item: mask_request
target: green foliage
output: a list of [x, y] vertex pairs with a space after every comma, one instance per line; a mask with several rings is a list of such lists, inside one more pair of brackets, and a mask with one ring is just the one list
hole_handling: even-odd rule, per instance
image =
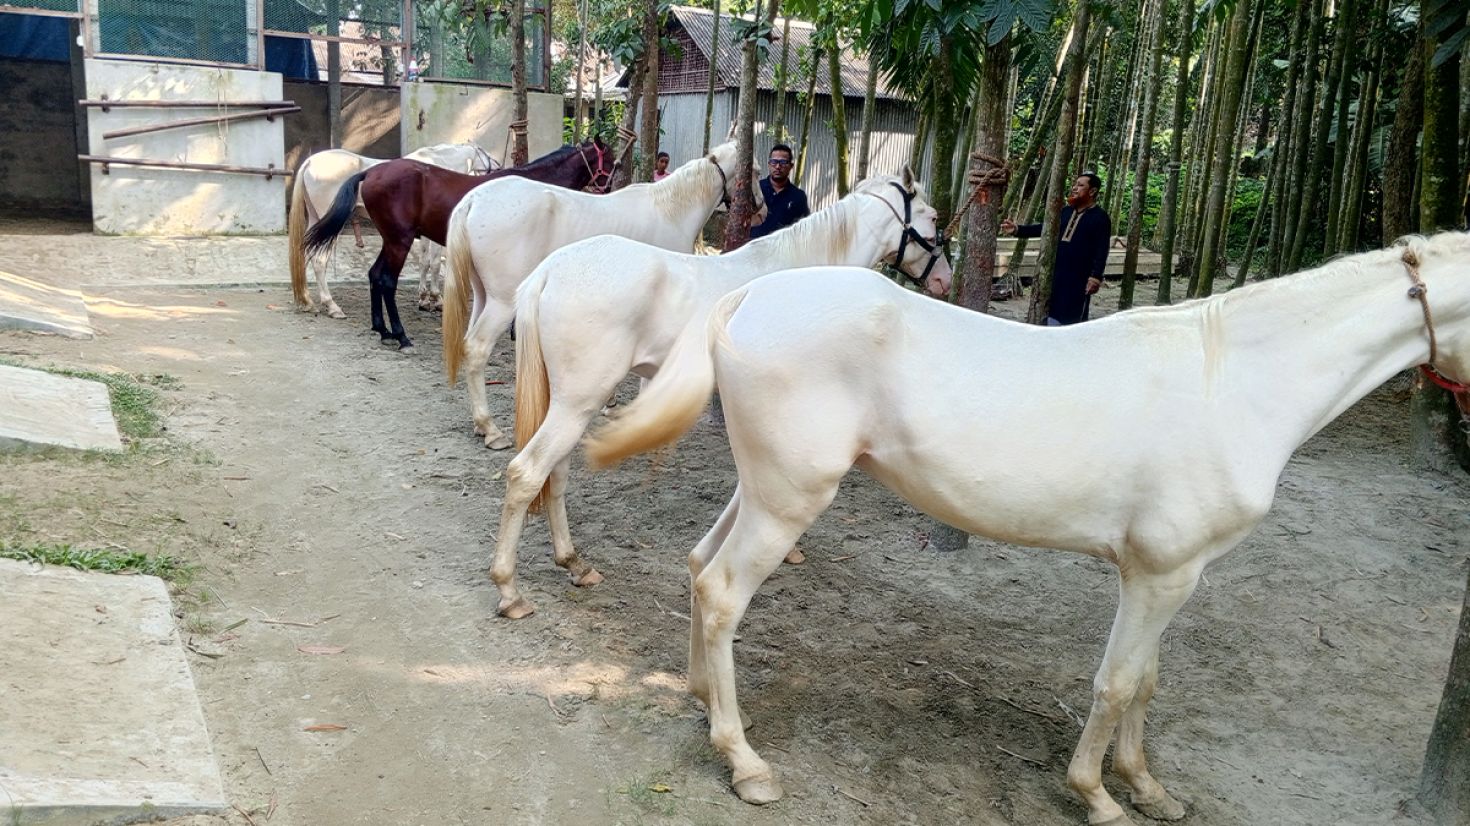
[[51, 543], [24, 545], [0, 540], [0, 557], [29, 562], [72, 567], [77, 569], [110, 573], [151, 575], [172, 581], [187, 580], [192, 574], [192, 566], [175, 557], [120, 550], [78, 548], [69, 544]]

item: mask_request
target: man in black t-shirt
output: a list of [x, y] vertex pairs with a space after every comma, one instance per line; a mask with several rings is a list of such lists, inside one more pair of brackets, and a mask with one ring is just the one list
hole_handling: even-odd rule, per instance
[[771, 149], [769, 156], [770, 174], [760, 182], [767, 212], [765, 222], [751, 227], [750, 238], [759, 238], [791, 225], [810, 214], [806, 193], [790, 182], [789, 177], [793, 162], [793, 154], [790, 146], [778, 144]]

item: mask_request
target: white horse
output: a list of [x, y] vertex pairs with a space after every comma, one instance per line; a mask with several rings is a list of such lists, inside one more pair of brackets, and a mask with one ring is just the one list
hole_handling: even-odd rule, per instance
[[693, 583], [689, 689], [708, 705], [712, 742], [732, 764], [734, 789], [746, 801], [763, 804], [783, 794], [772, 769], [746, 742], [736, 701], [732, 638], [753, 594], [809, 525], [831, 502], [841, 479], [854, 464], [925, 512], [966, 531], [1013, 543], [1076, 551], [1114, 563], [1120, 572], [1120, 599], [1110, 638], [1094, 683], [1094, 703], [1067, 773], [1068, 784], [1086, 803], [1091, 824], [1132, 822], [1101, 784], [1102, 759], [1116, 728], [1113, 770], [1131, 789], [1133, 807], [1152, 818], [1178, 820], [1186, 811], [1148, 772], [1143, 745], [1145, 708], [1156, 686], [1159, 637], [1209, 564], [1239, 543], [1268, 513], [1280, 474], [1297, 447], [1374, 388], [1406, 368], [1430, 363], [1460, 382], [1470, 381], [1470, 234], [1446, 233], [1198, 301], [1121, 313], [1082, 325], [1049, 329], [1003, 321], [914, 296], [867, 271], [833, 268], [772, 274], [726, 296], [711, 314], [708, 329], [684, 335], [642, 396], [589, 444], [589, 459], [600, 464], [671, 441], [691, 426], [717, 383], [740, 481], [731, 503], [688, 558]]
[[[385, 161], [340, 149], [330, 149], [312, 154], [302, 163], [294, 177], [288, 224], [289, 258], [296, 301], [302, 306], [311, 308], [312, 302], [305, 288], [306, 260], [302, 244], [307, 227], [315, 224], [330, 207], [344, 181], [363, 170]], [[438, 144], [418, 149], [403, 157], [471, 174], [480, 174], [500, 168], [500, 164], [478, 145], [467, 142], [456, 144]], [[422, 310], [436, 308], [440, 292], [438, 285], [442, 261], [442, 248], [426, 240], [416, 246], [422, 256], [420, 282], [419, 305]], [[327, 282], [327, 267], [333, 259], [329, 250], [311, 261], [318, 285], [320, 304], [331, 318], [346, 318], [332, 297]]]
[[[516, 289], [550, 253], [571, 243], [604, 234], [615, 234], [671, 250], [689, 253], [711, 213], [734, 193], [737, 169], [734, 142], [715, 147], [710, 155], [687, 162], [658, 183], [632, 185], [603, 196], [577, 192], [516, 177], [504, 177], [480, 185], [463, 198], [452, 213], [446, 241], [451, 270], [444, 283], [443, 352], [450, 383], [457, 381], [462, 361], [471, 365], [467, 381], [476, 433], [484, 436], [487, 448], [506, 449], [512, 444], [491, 419], [481, 374], [497, 341], [513, 320]], [[746, 172], [757, 209], [764, 212], [757, 168], [753, 164]]]
[[682, 329], [692, 323], [702, 330], [707, 316], [722, 295], [767, 273], [789, 268], [827, 264], [867, 266], [902, 255], [901, 268], [936, 296], [948, 296], [950, 268], [935, 240], [937, 216], [905, 167], [903, 177], [875, 176], [837, 203], [796, 224], [720, 257], [671, 252], [617, 236], [601, 236], [565, 247], [548, 256], [517, 292], [516, 441], [522, 450], [506, 469], [507, 487], [491, 575], [501, 594], [499, 613], [516, 620], [535, 611], [515, 585], [516, 551], [528, 509], [539, 511], [543, 484], [550, 496], [548, 514], [557, 564], [568, 570], [575, 585], [593, 585], [603, 577], [578, 557], [569, 534], [564, 498], [572, 450], [622, 378], [631, 371], [646, 379], [655, 374]]

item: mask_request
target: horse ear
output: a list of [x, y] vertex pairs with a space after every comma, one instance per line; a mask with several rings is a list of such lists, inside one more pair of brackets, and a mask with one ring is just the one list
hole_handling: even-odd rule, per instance
[[905, 163], [901, 171], [902, 184], [905, 190], [912, 192], [914, 188], [915, 179], [914, 174], [909, 164]]

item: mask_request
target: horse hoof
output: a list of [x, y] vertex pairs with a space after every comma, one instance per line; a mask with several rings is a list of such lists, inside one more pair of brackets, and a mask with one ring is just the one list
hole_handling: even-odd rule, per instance
[[594, 569], [589, 569], [579, 577], [574, 575], [572, 579], [573, 584], [579, 587], [590, 587], [604, 582], [604, 577]]
[[1186, 807], [1176, 799], [1166, 793], [1162, 798], [1151, 801], [1140, 801], [1135, 798], [1132, 802], [1133, 807], [1146, 816], [1156, 820], [1169, 821], [1176, 821], [1185, 817]]
[[522, 619], [534, 613], [535, 609], [533, 605], [523, 597], [518, 597], [507, 604], [503, 599], [497, 611], [501, 616], [513, 620]]
[[781, 799], [784, 793], [780, 784], [775, 778], [773, 774], [767, 774], [737, 781], [732, 784], [737, 795], [745, 802], [756, 805], [765, 805]]
[[792, 565], [798, 565], [803, 564], [806, 560], [805, 554], [798, 549], [794, 548], [785, 556], [783, 562]]
[[1121, 813], [1117, 816], [1102, 822], [1094, 822], [1089, 819], [1089, 826], [1134, 826], [1134, 821], [1125, 813]]
[[507, 449], [512, 446], [512, 440], [503, 434], [493, 438], [486, 437], [485, 446], [489, 449], [498, 451]]
[[333, 307], [333, 308], [328, 309], [327, 313], [330, 318], [337, 319], [344, 319], [348, 317], [341, 309]]

